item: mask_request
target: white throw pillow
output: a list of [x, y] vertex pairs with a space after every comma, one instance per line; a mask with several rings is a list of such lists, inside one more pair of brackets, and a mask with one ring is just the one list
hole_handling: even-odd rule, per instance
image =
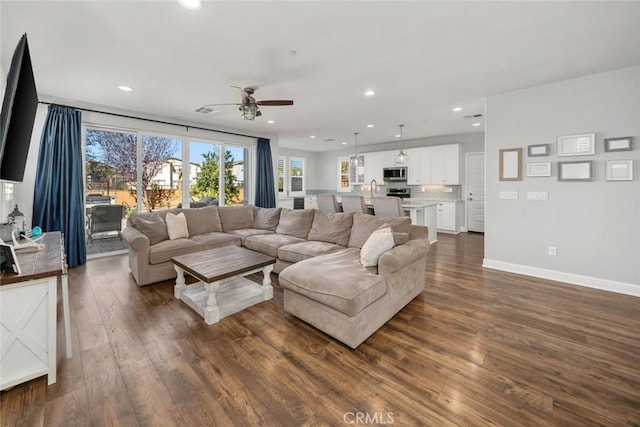
[[189, 234], [185, 215], [181, 212], [176, 215], [169, 212], [166, 215], [166, 221], [168, 234], [170, 240], [173, 240], [181, 238], [188, 238]]
[[394, 246], [394, 237], [391, 228], [388, 224], [384, 224], [370, 235], [366, 242], [362, 246], [360, 254], [360, 261], [363, 267], [374, 266], [378, 264], [379, 257]]

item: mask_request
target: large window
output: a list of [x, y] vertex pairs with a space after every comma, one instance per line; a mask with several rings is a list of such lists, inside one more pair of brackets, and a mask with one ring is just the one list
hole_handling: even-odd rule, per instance
[[[85, 178], [86, 230], [89, 255], [125, 249], [119, 234], [126, 223], [127, 216], [133, 212], [161, 210], [195, 202], [209, 202], [215, 198], [220, 205], [235, 205], [248, 204], [251, 194], [248, 187], [249, 179], [255, 179], [249, 168], [251, 150], [246, 146], [217, 143], [212, 141], [194, 141], [178, 136], [153, 134], [139, 131], [124, 131], [93, 126], [85, 128]], [[118, 220], [116, 216], [116, 206], [120, 208]], [[93, 209], [97, 204], [103, 207]]]
[[[248, 150], [244, 147], [219, 145], [214, 143], [191, 141], [189, 144], [191, 169], [189, 194], [191, 201], [203, 201], [208, 202], [212, 199], [217, 199], [220, 205], [240, 205], [248, 203], [248, 193], [245, 186], [247, 179], [247, 167]], [[224, 149], [224, 156], [219, 155]]]

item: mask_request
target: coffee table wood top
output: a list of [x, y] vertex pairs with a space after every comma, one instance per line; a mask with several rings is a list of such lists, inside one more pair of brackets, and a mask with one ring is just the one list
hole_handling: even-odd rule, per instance
[[241, 274], [262, 267], [275, 263], [275, 258], [261, 253], [237, 246], [226, 246], [200, 252], [172, 257], [171, 261], [191, 275], [206, 283], [210, 283]]

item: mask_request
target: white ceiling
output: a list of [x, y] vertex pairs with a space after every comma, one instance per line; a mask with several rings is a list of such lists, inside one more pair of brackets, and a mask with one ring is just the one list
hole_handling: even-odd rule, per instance
[[[484, 96], [609, 70], [640, 64], [640, 2], [375, 2], [297, 1], [226, 2], [207, 0], [200, 11], [185, 10], [175, 1], [0, 1], [2, 68], [6, 74], [13, 49], [22, 33], [28, 33], [37, 86], [41, 97], [90, 103], [250, 134], [278, 134], [280, 146], [318, 152], [342, 149], [341, 140], [353, 144], [353, 131], [360, 131], [359, 144], [365, 145], [391, 141], [403, 122], [405, 139], [485, 130], [483, 125], [475, 129], [463, 115], [484, 112]], [[252, 122], [243, 120], [235, 106], [219, 107], [221, 113], [207, 116], [193, 111], [202, 104], [238, 102], [241, 94], [229, 85], [258, 87], [256, 99], [294, 99], [294, 107], [262, 107], [263, 116]], [[119, 84], [133, 86], [132, 94], [117, 90]], [[362, 95], [369, 87], [378, 92], [373, 98]], [[460, 114], [450, 111], [455, 106], [464, 107]]]

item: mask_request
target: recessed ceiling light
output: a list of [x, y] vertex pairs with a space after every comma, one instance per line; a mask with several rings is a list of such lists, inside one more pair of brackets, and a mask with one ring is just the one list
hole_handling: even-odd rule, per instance
[[268, 120], [267, 123], [271, 124], [275, 123], [274, 120]]
[[395, 138], [399, 138], [402, 136], [400, 134], [396, 134], [395, 137]]
[[342, 145], [347, 145], [347, 142], [341, 142]]
[[118, 85], [118, 90], [119, 89], [126, 92], [132, 92], [133, 90], [134, 89], [129, 86], [123, 85], [119, 86]]
[[178, 0], [179, 3], [184, 7], [191, 10], [197, 10], [201, 8], [204, 1], [200, 0]]
[[364, 92], [364, 95], [367, 96], [371, 96], [375, 95], [376, 92], [372, 90], [368, 90]]
[[473, 123], [472, 126], [476, 127], [482, 125], [480, 123], [476, 122], [477, 123]]
[[456, 107], [451, 110], [454, 112], [458, 112], [462, 110], [462, 107]]
[[367, 128], [373, 128], [374, 126], [374, 124], [369, 124], [368, 123]]
[[317, 137], [315, 135], [311, 135], [310, 137], [311, 139], [315, 139]]

